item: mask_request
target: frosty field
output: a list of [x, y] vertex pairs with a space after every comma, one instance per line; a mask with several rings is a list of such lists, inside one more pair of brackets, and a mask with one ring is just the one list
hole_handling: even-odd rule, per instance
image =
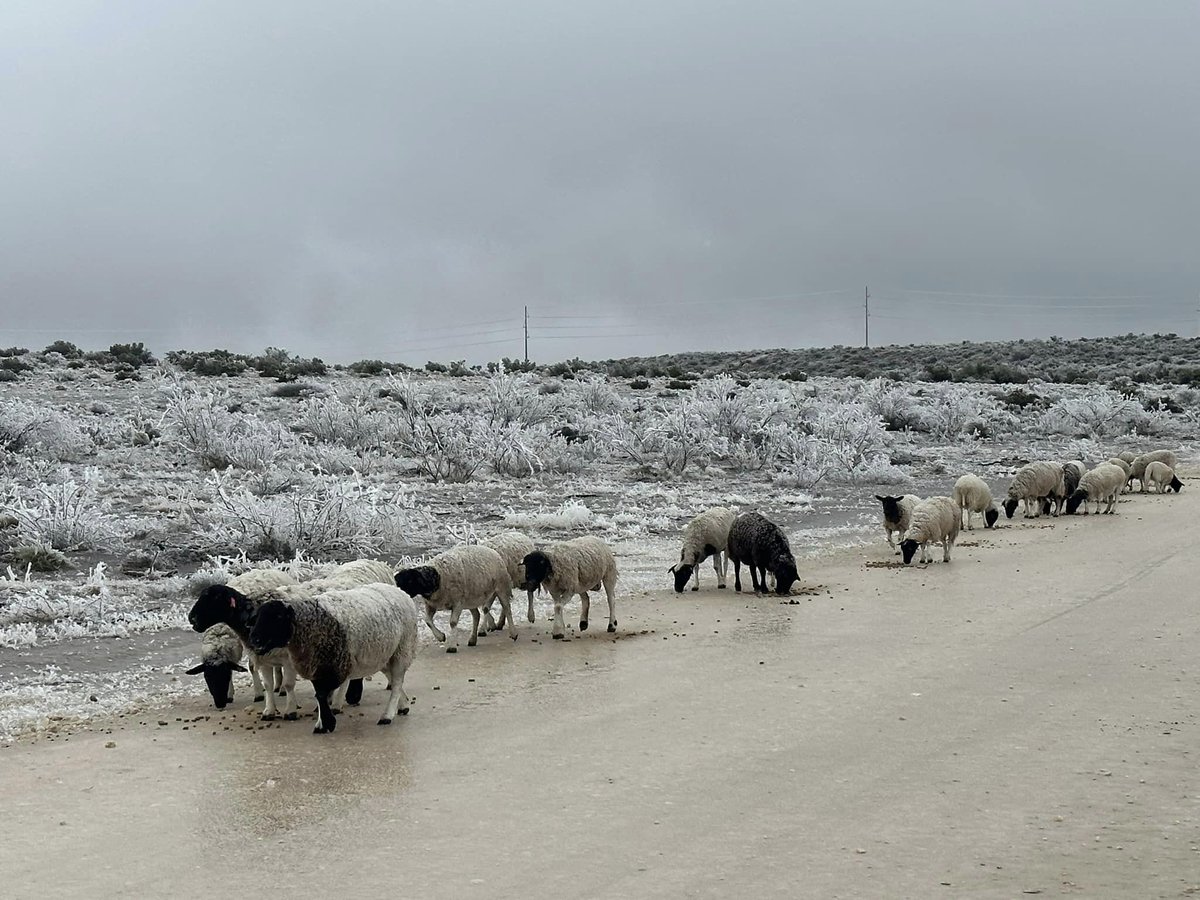
[[0, 587], [0, 741], [49, 727], [62, 730], [97, 716], [202, 691], [202, 683], [182, 675], [197, 649], [182, 615], [201, 586], [254, 565], [285, 565], [303, 576], [359, 555], [397, 564], [506, 527], [526, 530], [537, 539], [595, 532], [611, 542], [619, 555], [623, 598], [666, 587], [682, 527], [700, 508], [720, 504], [762, 510], [790, 533], [805, 582], [821, 582], [819, 558], [833, 548], [881, 541], [875, 492], [948, 493], [957, 473], [976, 470], [1000, 491], [1017, 464], [1038, 457], [1101, 461], [1117, 448], [1185, 447], [1193, 440], [1199, 403], [1194, 391], [1171, 387], [1136, 399], [1101, 387], [1030, 384], [1021, 389], [840, 379], [736, 381], [728, 376], [667, 384], [496, 372], [459, 377], [418, 374], [361, 377], [345, 372], [284, 384], [252, 375], [200, 377], [163, 365], [142, 367], [136, 380], [95, 367], [68, 368], [57, 354], [31, 354], [30, 371], [4, 386], [0, 407], [0, 461], [4, 469], [0, 549], [7, 555]]

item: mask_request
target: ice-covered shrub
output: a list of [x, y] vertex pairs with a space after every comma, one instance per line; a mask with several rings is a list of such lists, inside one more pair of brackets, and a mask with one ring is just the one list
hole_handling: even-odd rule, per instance
[[57, 409], [19, 399], [0, 401], [0, 452], [25, 453], [62, 462], [79, 460], [94, 450], [94, 444], [84, 430]]
[[221, 470], [231, 468], [258, 471], [275, 467], [290, 453], [294, 453], [300, 448], [297, 438], [279, 423], [264, 421], [256, 417], [229, 411], [228, 398], [209, 392], [204, 394], [177, 387], [168, 392], [168, 405], [164, 419], [177, 443], [196, 458], [204, 468]]
[[956, 440], [962, 437], [991, 437], [1000, 430], [1010, 427], [1014, 421], [1012, 415], [1001, 408], [995, 398], [978, 388], [956, 385], [944, 385], [930, 390], [922, 400], [919, 410], [925, 429], [941, 440]]
[[506, 426], [512, 423], [531, 425], [543, 422], [549, 417], [552, 409], [544, 394], [539, 391], [532, 376], [525, 373], [513, 373], [501, 368], [489, 375], [484, 395], [482, 412], [492, 426]]
[[885, 378], [876, 378], [863, 383], [859, 400], [870, 413], [878, 417], [888, 431], [898, 431], [921, 428], [923, 422], [917, 402], [906, 386]]
[[506, 513], [504, 521], [506, 526], [521, 529], [536, 529], [574, 531], [589, 529], [604, 524], [583, 502], [576, 499], [567, 499], [555, 510], [551, 511], [543, 509], [533, 512], [518, 512], [510, 509]]
[[344, 398], [338, 396], [316, 397], [303, 402], [296, 428], [322, 442], [338, 444], [355, 449], [377, 449], [387, 444], [394, 433], [394, 428], [390, 419], [382, 413], [371, 409], [367, 401], [362, 398]]
[[1104, 387], [1088, 386], [1073, 395], [1056, 400], [1040, 417], [1039, 426], [1043, 432], [1081, 437], [1102, 438], [1129, 433], [1143, 410], [1138, 403]]
[[29, 571], [42, 573], [53, 572], [66, 568], [69, 564], [67, 558], [59, 551], [44, 543], [34, 542], [12, 548], [7, 554], [7, 561], [21, 571]]
[[285, 494], [262, 497], [214, 472], [209, 479], [217, 494], [213, 510], [213, 532], [219, 545], [237, 547], [256, 557], [290, 558], [300, 551], [321, 558], [370, 555], [396, 543], [411, 540], [415, 534], [429, 534], [433, 523], [427, 514], [416, 509], [411, 495], [387, 492], [356, 479], [321, 476], [310, 479], [302, 487]]
[[3, 503], [18, 519], [18, 532], [23, 538], [44, 544], [56, 550], [89, 549], [100, 545], [113, 531], [105, 519], [97, 498], [97, 489], [101, 479], [98, 469], [90, 466], [83, 474], [82, 480], [76, 481], [65, 469], [60, 479], [32, 486], [12, 485]]

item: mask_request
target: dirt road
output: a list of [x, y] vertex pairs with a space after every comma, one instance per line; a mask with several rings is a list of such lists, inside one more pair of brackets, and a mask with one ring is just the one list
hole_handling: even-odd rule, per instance
[[369, 897], [1013, 897], [1032, 894], [1090, 897], [1183, 897], [1200, 890], [1200, 562], [1195, 551], [1200, 489], [1174, 497], [1142, 496], [1121, 504], [1117, 516], [1037, 521], [964, 534], [952, 564], [897, 570], [884, 545], [833, 554], [803, 574], [822, 588], [792, 605], [715, 590], [708, 571], [705, 592], [624, 597], [619, 640], [595, 630], [567, 643], [549, 642], [544, 621], [525, 629], [517, 646], [498, 636], [452, 657], [427, 649], [409, 674], [414, 712], [388, 729], [374, 725], [384, 695], [378, 682], [332, 736], [314, 737], [307, 722], [257, 729], [250, 713], [218, 714], [202, 701], [115, 721], [111, 733], [24, 742], [0, 752], [0, 874], [6, 896], [213, 896], [262, 890]]

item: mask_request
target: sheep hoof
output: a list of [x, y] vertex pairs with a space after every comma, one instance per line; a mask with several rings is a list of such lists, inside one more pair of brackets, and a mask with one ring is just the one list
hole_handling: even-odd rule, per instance
[[726, 585], [724, 584], [719, 584], [718, 587], [718, 589], [726, 589]]
[[406, 716], [410, 713], [410, 707], [406, 707], [398, 710], [399, 715]]
[[278, 718], [277, 714], [273, 713], [269, 714], [263, 713], [261, 717], [261, 721], [272, 721]]
[[588, 628], [588, 620], [581, 620], [579, 625], [580, 631], [586, 631]]
[[450, 646], [446, 648], [446, 653], [457, 653], [457, 647], [453, 646]]
[[384, 717], [386, 718], [380, 718], [377, 723], [379, 726], [389, 725], [392, 723], [392, 719]]
[[253, 699], [254, 702], [265, 702], [265, 696], [261, 693], [255, 695]]
[[281, 717], [285, 720], [290, 721], [295, 721], [299, 719], [299, 713], [294, 711], [292, 712], [286, 713]]
[[693, 591], [697, 591], [699, 590], [698, 585], [696, 586], [694, 586], [690, 589]]
[[[470, 647], [474, 647], [477, 645], [477, 641], [475, 638], [471, 638], [468, 642], [468, 646]], [[449, 651], [447, 652], [451, 652], [453, 651]]]
[[610, 634], [616, 631], [616, 627], [617, 623], [614, 621], [608, 625], [607, 630]]
[[334, 731], [334, 727], [326, 728], [319, 725], [313, 728], [313, 734], [321, 735], [324, 734], [329, 734]]
[[565, 639], [563, 634], [559, 634], [555, 633], [557, 634], [552, 634], [552, 638], [555, 640], [561, 640]]

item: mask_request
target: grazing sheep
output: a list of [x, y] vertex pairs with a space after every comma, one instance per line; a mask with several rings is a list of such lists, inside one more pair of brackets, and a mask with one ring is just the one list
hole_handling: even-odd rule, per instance
[[1125, 471], [1127, 478], [1132, 469], [1132, 467], [1130, 463], [1118, 457], [1115, 457], [1107, 460], [1108, 463], [1117, 465]]
[[786, 536], [776, 525], [757, 512], [748, 512], [737, 516], [730, 529], [726, 556], [734, 563], [735, 577], [735, 591], [741, 592], [740, 569], [743, 562], [749, 566], [753, 588], [757, 596], [767, 589], [766, 574], [769, 570], [775, 579], [775, 592], [783, 597], [789, 594], [792, 586], [798, 579], [797, 566]]
[[[1049, 497], [1057, 499], [1065, 497], [1064, 471], [1060, 464], [1049, 462], [1032, 462], [1019, 469], [1009, 487], [1004, 507], [1007, 518], [1011, 519], [1018, 504], [1024, 502], [1026, 518], [1035, 518], [1041, 515], [1043, 499]], [[1061, 501], [1054, 514], [1057, 515], [1061, 508]]]
[[249, 652], [248, 660], [253, 681], [256, 701], [265, 699], [263, 719], [274, 719], [278, 714], [275, 698], [275, 667], [282, 667], [281, 687], [286, 697], [284, 718], [297, 719], [294, 690], [296, 673], [289, 671], [290, 663], [286, 653], [281, 651], [262, 658], [250, 648], [249, 637], [252, 619], [264, 599], [285, 586], [297, 584], [293, 576], [275, 569], [255, 569], [236, 576], [223, 585], [210, 585], [202, 591], [189, 613], [189, 622], [195, 631], [204, 632], [218, 623], [224, 623], [234, 630]]
[[667, 571], [674, 575], [675, 592], [682, 593], [690, 580], [693, 592], [699, 590], [698, 572], [700, 564], [711, 556], [718, 583], [719, 590], [726, 587], [727, 558], [725, 553], [730, 528], [737, 515], [733, 510], [723, 507], [711, 507], [698, 515], [686, 526], [679, 561]]
[[317, 734], [333, 733], [337, 724], [331, 698], [343, 683], [382, 672], [387, 676], [390, 694], [387, 709], [377, 724], [389, 725], [397, 714], [407, 715], [410, 705], [403, 688], [405, 674], [417, 652], [417, 612], [412, 600], [393, 585], [369, 584], [305, 599], [267, 601], [259, 610], [250, 637], [253, 650], [262, 656], [282, 649], [288, 653], [294, 671], [314, 684], [319, 715], [313, 732]]
[[[1101, 503], [1107, 503], [1104, 514], [1113, 514], [1119, 493], [1125, 482], [1124, 471], [1119, 465], [1103, 463], [1088, 472], [1082, 477], [1076, 490], [1067, 501], [1067, 514], [1074, 514], [1081, 504], [1094, 503], [1098, 515]], [[1085, 505], [1083, 514], [1087, 514], [1089, 508]]]
[[1077, 488], [1080, 480], [1087, 470], [1087, 466], [1081, 461], [1069, 461], [1063, 464], [1064, 480], [1064, 493], [1068, 498]]
[[[499, 599], [510, 637], [516, 641], [517, 633], [511, 610], [512, 582], [504, 561], [494, 549], [480, 545], [462, 545], [438, 554], [425, 565], [403, 569], [395, 575], [394, 584], [414, 598], [421, 597], [425, 604], [425, 621], [437, 640], [446, 643], [446, 653], [456, 653], [458, 649], [457, 624], [464, 608], [471, 611], [474, 626], [467, 646], [476, 646], [479, 630], [481, 608], [489, 607], [494, 599]], [[450, 610], [449, 637], [434, 625], [434, 613], [439, 610]]]
[[960, 510], [967, 530], [973, 530], [973, 515], [980, 512], [983, 516], [986, 528], [993, 528], [999, 517], [999, 507], [992, 497], [990, 489], [982, 479], [973, 474], [965, 474], [956, 481], [953, 492], [953, 501]]
[[1172, 490], [1178, 493], [1182, 488], [1183, 484], [1176, 475], [1174, 469], [1163, 462], [1155, 460], [1150, 462], [1145, 468], [1143, 482], [1155, 486], [1157, 493], [1161, 494], [1168, 490]]
[[234, 699], [232, 671], [246, 672], [246, 668], [240, 665], [244, 650], [243, 643], [235, 631], [224, 623], [217, 623], [203, 633], [201, 645], [201, 663], [186, 672], [190, 675], [203, 674], [209, 691], [217, 709], [222, 709]]
[[550, 593], [554, 606], [552, 637], [559, 640], [565, 637], [563, 605], [578, 593], [581, 600], [579, 631], [586, 631], [589, 624], [590, 599], [588, 591], [598, 591], [602, 585], [607, 597], [609, 612], [608, 632], [616, 632], [615, 589], [618, 573], [615, 558], [611, 550], [603, 540], [589, 535], [548, 545], [527, 555], [523, 561], [526, 590], [535, 590], [542, 586]]
[[920, 502], [913, 511], [912, 521], [907, 538], [900, 544], [905, 564], [910, 563], [919, 546], [921, 552], [920, 563], [932, 562], [927, 548], [929, 543], [941, 543], [944, 551], [943, 561], [947, 563], [951, 561], [951, 550], [958, 536], [961, 519], [961, 510], [951, 497], [931, 497]]
[[[524, 558], [536, 548], [533, 542], [527, 535], [517, 531], [508, 531], [482, 541], [482, 545], [490, 547], [498, 553], [506, 566], [513, 588], [521, 588], [524, 583], [524, 573], [522, 566]], [[490, 600], [485, 610], [487, 630], [501, 630], [506, 626], [503, 611], [499, 622], [493, 620], [491, 612], [492, 603]], [[535, 623], [534, 604], [534, 591], [530, 589], [527, 593], [527, 619], [530, 624]]]
[[889, 546], [899, 552], [893, 537], [894, 532], [902, 541], [910, 525], [912, 510], [921, 498], [914, 495], [892, 496], [886, 496], [874, 495], [882, 503], [883, 511], [883, 524]]
[[1132, 463], [1129, 478], [1129, 484], [1136, 478], [1140, 483], [1140, 492], [1145, 493], [1147, 489], [1146, 481], [1144, 474], [1149, 463], [1157, 461], [1162, 462], [1172, 469], [1176, 468], [1178, 464], [1177, 455], [1171, 450], [1157, 450], [1140, 455]]
[[1136, 460], [1138, 454], [1132, 451], [1124, 451], [1116, 455], [1118, 458], [1130, 465]]

